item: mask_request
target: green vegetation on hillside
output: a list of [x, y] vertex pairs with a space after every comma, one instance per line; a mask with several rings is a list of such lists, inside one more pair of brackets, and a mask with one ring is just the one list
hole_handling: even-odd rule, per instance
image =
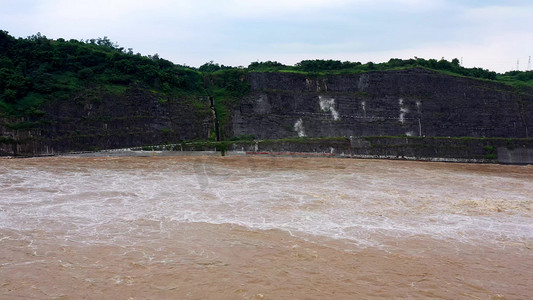
[[246, 79], [246, 71], [238, 68], [231, 68], [229, 69], [219, 69], [213, 72], [204, 74], [207, 90], [210, 96], [214, 97], [215, 101], [215, 109], [222, 129], [229, 125], [231, 114], [231, 110], [235, 108], [239, 104], [238, 101], [249, 92], [250, 87]]
[[185, 93], [203, 92], [203, 80], [200, 72], [183, 66], [176, 65], [169, 61], [161, 58], [156, 54], [152, 56], [143, 56], [133, 53], [131, 49], [125, 50], [112, 42], [107, 37], [83, 41], [58, 39], [51, 40], [40, 34], [18, 39], [13, 38], [4, 31], [0, 31], [0, 114], [15, 116], [29, 116], [42, 113], [38, 108], [45, 101], [53, 101], [59, 99], [68, 99], [74, 94], [87, 89], [104, 89], [111, 93], [124, 93], [127, 86], [134, 86], [173, 96]]
[[[249, 72], [291, 72], [304, 74], [308, 76], [322, 76], [330, 74], [344, 74], [415, 68], [425, 68], [458, 76], [465, 76], [509, 84], [516, 86], [533, 86], [533, 71], [524, 72], [514, 71], [501, 74], [479, 68], [463, 68], [456, 58], [451, 61], [416, 58], [404, 60], [392, 59], [385, 63], [366, 63], [331, 60], [304, 60], [291, 67], [275, 61], [253, 62], [247, 67], [235, 67], [220, 65], [211, 61], [197, 68], [178, 65], [161, 58], [157, 54], [144, 56], [138, 53], [134, 54], [131, 48], [124, 49], [106, 37], [82, 41], [58, 39], [54, 41], [39, 33], [26, 38], [14, 38], [5, 31], [0, 30], [0, 124], [8, 128], [24, 130], [37, 126], [44, 113], [42, 104], [53, 101], [73, 99], [77, 96], [90, 95], [97, 97], [103, 93], [124, 95], [131, 86], [156, 93], [162, 104], [171, 98], [206, 96], [213, 96], [215, 100], [215, 107], [222, 128], [229, 125], [232, 110], [250, 89], [246, 76]], [[22, 121], [5, 121], [6, 117], [18, 120], [23, 117]]]
[[512, 71], [501, 74], [481, 68], [466, 68], [461, 66], [459, 60], [455, 58], [451, 62], [443, 59], [442, 60], [417, 58], [401, 60], [403, 59], [392, 58], [387, 62], [377, 64], [370, 62], [363, 64], [359, 62], [354, 62], [334, 60], [304, 60], [298, 63], [294, 66], [287, 66], [277, 62], [268, 61], [266, 62], [253, 62], [248, 67], [248, 71], [259, 72], [291, 72], [323, 75], [332, 74], [344, 74], [405, 69], [415, 68], [419, 67], [454, 75], [491, 80], [509, 84], [528, 85], [533, 87], [533, 71]]

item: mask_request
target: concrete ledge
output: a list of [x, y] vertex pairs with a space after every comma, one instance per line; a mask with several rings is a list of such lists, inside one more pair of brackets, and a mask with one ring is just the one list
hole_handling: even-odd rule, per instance
[[497, 147], [498, 158], [498, 162], [504, 164], [533, 164], [533, 149], [525, 148], [517, 148], [512, 150], [505, 147]]
[[224, 141], [219, 142], [211, 141], [185, 142], [177, 144], [158, 145], [89, 152], [80, 152], [60, 154], [55, 155], [94, 156], [169, 156], [226, 155], [230, 156], [245, 155], [291, 156], [304, 157], [345, 157], [379, 159], [412, 160], [447, 162], [520, 164], [533, 164], [533, 139], [484, 138], [462, 137], [420, 137], [366, 136], [364, 137], [300, 138], [272, 140], [258, 140]]

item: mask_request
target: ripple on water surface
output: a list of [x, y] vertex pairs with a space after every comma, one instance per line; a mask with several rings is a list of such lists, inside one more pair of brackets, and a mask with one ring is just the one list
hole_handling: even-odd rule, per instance
[[117, 234], [117, 228], [131, 232], [144, 229], [139, 220], [149, 220], [173, 222], [203, 222], [215, 224], [230, 223], [258, 229], [280, 229], [296, 234], [308, 234], [340, 239], [348, 239], [358, 244], [379, 245], [381, 238], [397, 238], [425, 235], [435, 238], [469, 243], [506, 242], [530, 243], [533, 238], [531, 215], [533, 188], [531, 184], [533, 177], [531, 167], [447, 164], [410, 162], [334, 159], [174, 157], [170, 158], [51, 158], [7, 161], [1, 172], [3, 194], [0, 200], [2, 227], [15, 230], [29, 230], [52, 226], [58, 236], [67, 231], [69, 236], [76, 235], [83, 239], [100, 241], [107, 235]]
[[0, 298], [109, 298], [113, 297], [259, 299], [306, 298], [315, 299], [394, 298], [529, 298], [533, 291], [528, 283], [533, 275], [533, 226], [532, 222], [533, 168], [520, 166], [477, 165], [342, 159], [233, 157], [63, 158], [3, 160], [0, 170]]

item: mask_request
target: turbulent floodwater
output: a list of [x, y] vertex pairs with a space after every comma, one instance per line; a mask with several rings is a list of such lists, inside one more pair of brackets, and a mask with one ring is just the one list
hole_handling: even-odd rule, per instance
[[66, 157], [0, 160], [0, 298], [179, 299], [351, 299], [364, 298], [527, 299], [533, 297], [533, 166], [514, 166], [313, 158], [243, 157]]

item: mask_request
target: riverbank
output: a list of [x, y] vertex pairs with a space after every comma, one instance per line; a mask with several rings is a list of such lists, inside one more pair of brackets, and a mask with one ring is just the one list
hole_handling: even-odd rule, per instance
[[138, 156], [205, 155], [232, 155], [286, 156], [303, 157], [332, 157], [378, 159], [411, 160], [446, 162], [480, 163], [523, 164], [533, 164], [533, 139], [476, 138], [428, 137], [339, 137], [335, 138], [303, 138], [268, 140], [223, 141], [219, 142], [205, 141], [140, 147], [127, 149], [109, 150], [94, 152], [87, 155]]
[[[160, 145], [153, 145], [129, 148], [62, 153], [46, 152], [40, 156], [56, 155], [97, 156], [162, 156], [201, 155], [229, 155], [233, 156], [246, 155], [274, 156], [315, 157], [332, 157], [378, 159], [411, 160], [446, 162], [477, 163], [522, 164], [533, 164], [533, 139], [482, 138], [460, 137], [409, 137], [377, 136], [375, 137], [346, 137], [324, 138], [300, 138], [269, 140], [204, 141], [194, 141]], [[25, 157], [21, 154], [15, 157]]]

